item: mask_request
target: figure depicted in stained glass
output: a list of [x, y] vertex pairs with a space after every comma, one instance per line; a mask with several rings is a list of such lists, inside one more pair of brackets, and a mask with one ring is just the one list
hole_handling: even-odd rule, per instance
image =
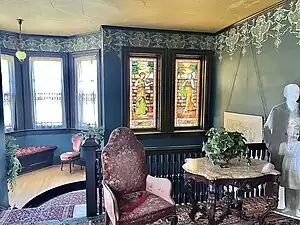
[[183, 86], [181, 90], [181, 95], [186, 98], [185, 107], [183, 113], [184, 113], [195, 110], [195, 107], [193, 99], [193, 94], [195, 87], [194, 83], [195, 77], [195, 71], [194, 73], [191, 67], [187, 67], [185, 71], [187, 79], [188, 80], [184, 81]]
[[155, 83], [156, 75], [156, 58], [143, 58], [132, 57], [130, 60], [130, 120], [131, 128], [135, 129], [140, 128], [156, 128], [156, 114], [155, 110], [156, 106], [156, 87]]
[[186, 59], [176, 59], [176, 82], [175, 111], [175, 127], [189, 127], [198, 126], [199, 99], [199, 92], [200, 70], [200, 60]]
[[135, 83], [136, 88], [137, 86], [136, 103], [136, 115], [146, 115], [147, 111], [146, 98], [146, 91], [145, 86], [146, 88], [146, 82], [145, 78], [146, 74], [143, 72], [142, 72], [138, 75], [140, 76]]

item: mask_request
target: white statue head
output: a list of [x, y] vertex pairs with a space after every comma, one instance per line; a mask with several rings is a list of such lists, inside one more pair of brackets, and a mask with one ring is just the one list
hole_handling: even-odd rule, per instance
[[296, 84], [289, 84], [284, 87], [284, 96], [286, 99], [286, 103], [287, 101], [288, 106], [292, 106], [296, 104], [298, 99], [299, 99], [300, 89], [298, 85]]

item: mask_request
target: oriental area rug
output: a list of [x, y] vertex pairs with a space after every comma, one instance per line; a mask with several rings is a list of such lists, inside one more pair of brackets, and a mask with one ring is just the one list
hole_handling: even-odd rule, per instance
[[[75, 212], [76, 206], [85, 204], [85, 191], [75, 191], [57, 197], [45, 203], [37, 208], [27, 209], [9, 210], [0, 212], [0, 224], [3, 225], [77, 225], [105, 225], [104, 220], [104, 214], [98, 217], [90, 220], [84, 217], [78, 217]], [[177, 206], [177, 213], [179, 218], [178, 225], [193, 225], [195, 224], [208, 225], [207, 220], [197, 219], [200, 215], [196, 215], [196, 221], [197, 223], [192, 222], [189, 217], [188, 214], [190, 210], [190, 206]], [[265, 224], [268, 225], [300, 225], [300, 221], [285, 217], [275, 213], [271, 213], [266, 217]], [[266, 202], [261, 198], [253, 198], [245, 200], [245, 209], [247, 214], [258, 215], [262, 212]], [[255, 225], [259, 223], [251, 221], [244, 221], [232, 216], [228, 216], [220, 225]], [[163, 219], [151, 224], [154, 225], [168, 225], [170, 224], [167, 220]], [[215, 214], [218, 218], [218, 213]]]

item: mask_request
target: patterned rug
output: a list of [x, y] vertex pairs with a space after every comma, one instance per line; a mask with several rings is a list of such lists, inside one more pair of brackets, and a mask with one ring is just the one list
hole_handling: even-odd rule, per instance
[[[85, 191], [75, 191], [57, 197], [45, 203], [37, 208], [29, 209], [15, 210], [0, 212], [0, 225], [31, 225], [35, 224], [40, 225], [85, 225], [89, 224], [94, 225], [104, 225], [104, 216], [102, 215], [91, 220], [84, 217], [80, 218], [73, 218], [74, 206], [77, 205], [85, 204]], [[200, 213], [196, 215], [196, 223], [192, 222], [189, 217], [188, 214], [190, 210], [190, 206], [177, 206], [177, 213], [179, 218], [178, 225], [193, 225], [195, 224], [208, 225], [207, 220], [200, 219], [201, 214]], [[245, 209], [248, 215], [260, 215], [266, 205], [265, 201], [263, 197], [245, 199]], [[300, 225], [300, 221], [285, 217], [275, 213], [271, 213], [266, 218], [266, 225]], [[254, 225], [259, 224], [252, 221], [244, 221], [232, 216], [227, 217], [221, 225]], [[168, 225], [170, 224], [167, 220], [163, 219], [151, 224], [154, 225]], [[220, 214], [217, 212], [216, 217]]]
[[[39, 223], [39, 225], [89, 225], [87, 224], [94, 225], [105, 225], [104, 219], [103, 215], [91, 220], [85, 219], [87, 218], [68, 219], [62, 222], [51, 222]], [[188, 214], [190, 208], [185, 206], [182, 206], [178, 207], [177, 212], [179, 218], [178, 225], [209, 225], [207, 221], [208, 220], [197, 220], [196, 223], [192, 222], [189, 217]], [[267, 224], [270, 225], [299, 225], [300, 221], [292, 220], [288, 220], [280, 218], [278, 214], [272, 213], [268, 216]], [[230, 216], [230, 217], [224, 220], [220, 225], [258, 225], [258, 222], [252, 221], [243, 221], [239, 219]], [[150, 225], [170, 225], [170, 223], [166, 219], [162, 219], [152, 224], [147, 224]]]
[[7, 210], [0, 212], [0, 224], [3, 225], [32, 225], [40, 223], [38, 222], [49, 221], [55, 221], [56, 223], [67, 219], [68, 218], [73, 218], [74, 205], [61, 206], [57, 205], [59, 206], [48, 207], [46, 211], [44, 208], [35, 208], [21, 209]]

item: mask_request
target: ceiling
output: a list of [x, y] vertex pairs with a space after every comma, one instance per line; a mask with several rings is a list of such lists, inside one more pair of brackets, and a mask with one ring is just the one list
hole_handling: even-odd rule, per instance
[[92, 32], [99, 30], [100, 25], [112, 25], [154, 28], [209, 32], [215, 32], [224, 28], [259, 11], [279, 2], [279, 0], [0, 0], [0, 30], [18, 31], [18, 25], [16, 19], [20, 18], [24, 19], [23, 28], [24, 33], [39, 34], [62, 35], [69, 35]]

